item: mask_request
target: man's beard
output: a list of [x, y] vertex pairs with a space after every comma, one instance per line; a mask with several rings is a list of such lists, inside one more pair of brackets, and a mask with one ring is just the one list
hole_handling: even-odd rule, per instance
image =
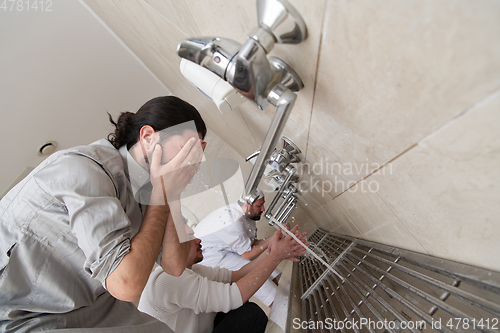
[[[202, 254], [199, 254], [199, 256], [198, 254], [194, 260], [195, 265], [196, 264], [200, 262], [204, 259]], [[199, 245], [197, 249], [197, 251], [201, 250], [201, 245]]]

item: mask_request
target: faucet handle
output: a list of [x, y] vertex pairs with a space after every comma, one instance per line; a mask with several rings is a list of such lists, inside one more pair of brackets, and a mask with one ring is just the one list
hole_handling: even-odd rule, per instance
[[280, 59], [275, 57], [269, 57], [269, 62], [272, 67], [280, 73], [281, 77], [280, 81], [282, 85], [296, 93], [305, 87], [299, 75], [294, 71], [292, 67], [291, 67]]
[[284, 150], [289, 154], [290, 162], [291, 163], [296, 163], [301, 161], [301, 157], [300, 156], [301, 152], [300, 148], [296, 145], [288, 138], [284, 136], [283, 135], [281, 139], [282, 141], [282, 145]]
[[258, 23], [260, 27], [264, 27], [271, 32], [278, 43], [287, 43], [296, 44], [302, 42], [307, 36], [307, 31], [306, 26], [302, 18], [295, 8], [286, 0], [257, 0], [257, 7]]
[[247, 162], [254, 158], [260, 154], [260, 150], [258, 150], [256, 151], [250, 155], [245, 159], [245, 162]]
[[227, 38], [213, 37], [194, 37], [196, 38], [185, 39], [180, 42], [177, 47], [177, 52], [179, 56], [207, 68], [221, 77], [221, 78], [226, 79], [226, 71], [229, 64], [232, 59], [241, 47], [241, 44], [233, 40]]

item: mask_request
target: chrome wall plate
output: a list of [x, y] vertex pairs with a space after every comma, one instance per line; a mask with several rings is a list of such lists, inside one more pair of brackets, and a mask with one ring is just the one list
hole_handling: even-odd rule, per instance
[[300, 15], [294, 7], [285, 0], [257, 0], [257, 7], [258, 23], [260, 27], [265, 27], [274, 35], [277, 43], [287, 43], [296, 44], [302, 42], [307, 36], [307, 31], [305, 23]]
[[287, 88], [295, 92], [300, 91], [304, 86], [304, 85], [298, 74], [287, 64], [280, 59], [275, 57], [269, 57], [269, 62], [271, 66], [278, 70], [281, 74], [281, 83]]

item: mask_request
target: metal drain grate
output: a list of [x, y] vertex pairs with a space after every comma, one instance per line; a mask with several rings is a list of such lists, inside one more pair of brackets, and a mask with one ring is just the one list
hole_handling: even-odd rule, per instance
[[301, 278], [303, 319], [294, 319], [292, 327], [308, 332], [408, 332], [495, 332], [500, 331], [500, 277], [499, 273], [392, 247], [331, 233], [319, 229], [309, 237], [313, 251], [321, 256], [345, 278], [344, 283], [323, 265], [311, 257], [305, 257], [298, 265]]

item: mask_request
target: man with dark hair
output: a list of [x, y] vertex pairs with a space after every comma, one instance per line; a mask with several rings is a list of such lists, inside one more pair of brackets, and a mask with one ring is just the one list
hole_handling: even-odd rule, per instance
[[[265, 210], [264, 206], [265, 200], [263, 192], [259, 189], [257, 189], [259, 195], [257, 200], [251, 205], [243, 201], [226, 206], [220, 208], [211, 213], [201, 221], [195, 228], [195, 235], [203, 241], [203, 255], [204, 259], [200, 264], [211, 267], [222, 267], [232, 270], [238, 270], [265, 251], [270, 243], [271, 237], [264, 239], [257, 239], [257, 229], [256, 222], [260, 219], [261, 215]], [[272, 306], [276, 292], [277, 282], [276, 278], [281, 272], [276, 269], [255, 295], [265, 306]]]
[[[139, 298], [157, 258], [165, 271], [177, 276], [183, 273], [189, 251], [189, 242], [181, 243], [179, 237], [189, 238], [175, 230], [183, 230], [183, 222], [180, 213], [180, 194], [191, 180], [202, 157], [203, 139], [207, 129], [197, 110], [186, 102], [172, 96], [155, 98], [143, 105], [137, 113], [123, 112], [115, 124], [116, 130], [110, 137], [110, 141], [103, 139], [88, 145], [57, 152], [46, 159], [0, 200], [0, 328], [1, 332], [70, 329], [77, 328], [77, 332], [86, 332], [82, 328], [93, 327], [88, 331], [123, 332], [170, 332], [166, 325], [139, 312], [131, 302]], [[166, 135], [159, 135], [173, 127], [177, 128]]]
[[[159, 267], [152, 273], [141, 297], [138, 309], [168, 324], [171, 329], [179, 333], [220, 333], [224, 332], [253, 333], [265, 332], [267, 317], [259, 306], [247, 301], [257, 291], [268, 278], [270, 274], [283, 259], [299, 260], [293, 257], [303, 255], [304, 248], [289, 236], [283, 237], [279, 230], [270, 238], [269, 247], [260, 256], [237, 271], [232, 271], [218, 267], [212, 268], [197, 264], [203, 259], [200, 239], [191, 240], [191, 250], [187, 260], [187, 268], [182, 275], [178, 277], [168, 274]], [[301, 241], [305, 235], [297, 233], [298, 225], [291, 230]]]

